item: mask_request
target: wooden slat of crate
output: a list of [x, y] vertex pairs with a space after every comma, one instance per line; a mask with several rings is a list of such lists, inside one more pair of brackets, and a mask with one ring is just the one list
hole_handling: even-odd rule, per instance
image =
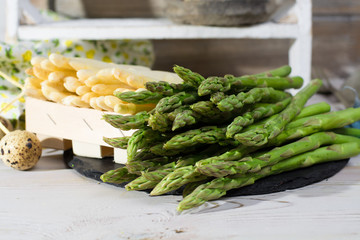
[[87, 143], [94, 144], [101, 146], [109, 146], [102, 140], [104, 136], [109, 137], [116, 137], [123, 136], [123, 134], [120, 130], [113, 127], [101, 119], [104, 112], [92, 109], [80, 108], [66, 106], [59, 104], [27, 97], [26, 102], [26, 127], [29, 131], [45, 135]]

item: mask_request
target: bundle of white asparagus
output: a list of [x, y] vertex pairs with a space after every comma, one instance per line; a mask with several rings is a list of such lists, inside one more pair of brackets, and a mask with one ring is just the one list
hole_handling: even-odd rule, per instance
[[124, 114], [134, 114], [141, 111], [147, 111], [154, 108], [156, 104], [135, 104], [125, 102], [114, 96], [114, 92], [137, 91], [142, 91], [146, 82], [153, 81], [165, 81], [173, 83], [181, 83], [182, 79], [172, 72], [160, 71], [155, 71], [143, 66], [123, 65], [109, 63], [83, 58], [66, 57], [60, 54], [52, 53], [48, 58], [40, 57], [34, 57], [31, 61], [32, 67], [26, 70], [26, 73], [31, 76], [25, 79], [25, 94], [28, 96], [76, 107], [93, 108], [98, 110], [114, 112]]

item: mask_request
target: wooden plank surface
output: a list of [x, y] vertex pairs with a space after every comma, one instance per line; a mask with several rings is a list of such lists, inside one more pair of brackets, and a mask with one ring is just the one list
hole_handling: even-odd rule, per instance
[[360, 1], [356, 0], [313, 0], [313, 11], [314, 15], [359, 15], [360, 13]]
[[151, 197], [145, 192], [128, 192], [123, 189], [90, 180], [69, 169], [63, 169], [61, 155], [52, 154], [51, 158], [42, 158], [34, 170], [21, 172], [7, 167], [0, 163], [0, 234], [3, 239], [107, 239], [124, 239], [159, 240], [201, 239], [214, 240], [223, 239], [300, 240], [306, 239], [351, 240], [360, 238], [359, 226], [360, 222], [360, 157], [351, 159], [349, 166], [330, 179], [300, 189], [265, 195], [224, 198], [180, 214], [175, 211], [180, 196], [169, 196]]

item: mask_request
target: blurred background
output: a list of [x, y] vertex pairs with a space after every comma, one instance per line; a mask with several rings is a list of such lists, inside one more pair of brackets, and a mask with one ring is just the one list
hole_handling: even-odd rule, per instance
[[[243, 39], [211, 39], [207, 40], [153, 40], [156, 57], [153, 69], [170, 70], [174, 63], [188, 67], [206, 76], [211, 75], [220, 75], [228, 73], [237, 74], [251, 73], [280, 66], [287, 63], [288, 49], [291, 44], [291, 40], [265, 40]], [[356, 72], [360, 62], [360, 0], [313, 0], [313, 46], [312, 61], [313, 75], [325, 75], [332, 79], [347, 79]], [[50, 9], [71, 17], [80, 18], [86, 17], [91, 18], [151, 17], [162, 16], [161, 7], [153, 8], [154, 4], [162, 5], [160, 0], [84, 0], [80, 1], [62, 0], [30, 0], [34, 5], [43, 9]], [[5, 21], [5, 8], [1, 7], [0, 11], [0, 39], [4, 41]], [[0, 0], [1, 6], [5, 5], [5, 0]]]

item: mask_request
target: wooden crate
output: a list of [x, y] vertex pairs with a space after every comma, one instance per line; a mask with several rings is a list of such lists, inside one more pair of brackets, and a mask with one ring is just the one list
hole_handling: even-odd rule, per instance
[[134, 131], [123, 131], [113, 127], [101, 119], [104, 112], [93, 109], [72, 107], [28, 97], [26, 99], [26, 129], [39, 135], [43, 147], [59, 149], [64, 149], [69, 148], [69, 143], [71, 140], [71, 146], [75, 155], [96, 158], [102, 158], [108, 156], [114, 156], [114, 161], [118, 163], [126, 163], [126, 150], [120, 149], [114, 149], [103, 141], [103, 137], [114, 137], [127, 136], [131, 135]]

